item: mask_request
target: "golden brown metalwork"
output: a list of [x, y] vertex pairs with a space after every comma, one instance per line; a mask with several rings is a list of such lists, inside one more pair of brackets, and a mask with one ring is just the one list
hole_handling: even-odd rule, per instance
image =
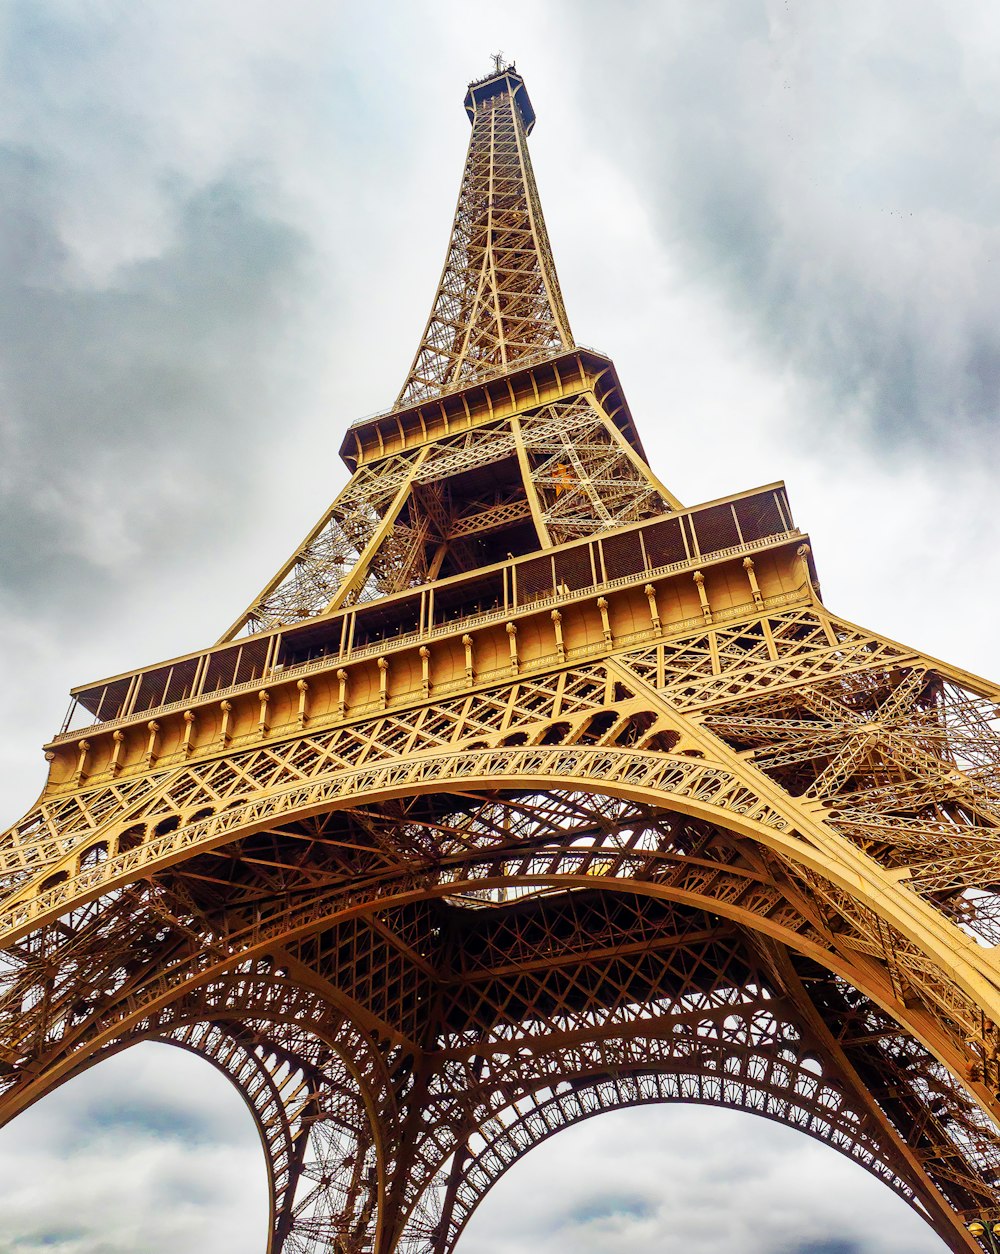
[[241, 1089], [261, 1131], [272, 1191], [270, 1252], [449, 1252], [489, 1186], [538, 1141], [603, 1109], [679, 1099], [748, 1109], [800, 1128], [854, 1158], [909, 1200], [954, 1251], [978, 1248], [963, 1222], [995, 1207], [1000, 1168], [1000, 969], [1000, 688], [833, 616], [821, 602], [806, 538], [795, 527], [780, 483], [686, 510], [650, 472], [611, 362], [571, 342], [523, 141], [534, 117], [520, 75], [504, 68], [469, 89], [473, 134], [446, 271], [417, 359], [395, 409], [353, 427], [343, 448], [354, 477], [311, 535], [216, 647], [76, 690], [79, 716], [47, 745], [50, 775], [38, 804], [0, 843], [0, 926], [6, 957], [0, 978], [0, 1114], [7, 1120], [69, 1077], [141, 1039], [169, 1039], [208, 1058]]
[[522, 79], [511, 67], [470, 85], [466, 100], [472, 131], [447, 257], [435, 301], [412, 366], [395, 405], [399, 408], [504, 372], [509, 368], [569, 348], [573, 341], [558, 282], [525, 139], [535, 120]]

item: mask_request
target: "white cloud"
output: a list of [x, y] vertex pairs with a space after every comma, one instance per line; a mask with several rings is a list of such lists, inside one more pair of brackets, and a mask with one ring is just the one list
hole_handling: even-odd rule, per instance
[[594, 1254], [627, 1248], [637, 1254], [836, 1254], [933, 1254], [943, 1249], [939, 1240], [907, 1205], [855, 1164], [802, 1134], [745, 1113], [680, 1105], [617, 1112], [586, 1121], [536, 1148], [501, 1179], [474, 1214], [460, 1243], [463, 1254], [511, 1254], [529, 1247], [541, 1254]]
[[145, 1045], [109, 1060], [74, 1080], [0, 1131], [0, 1166], [5, 1184], [0, 1196], [0, 1254], [52, 1249], [68, 1254], [175, 1254], [179, 1250], [217, 1254], [244, 1254], [265, 1248], [267, 1224], [266, 1179], [262, 1152], [248, 1111], [232, 1086], [207, 1063], [171, 1045]]

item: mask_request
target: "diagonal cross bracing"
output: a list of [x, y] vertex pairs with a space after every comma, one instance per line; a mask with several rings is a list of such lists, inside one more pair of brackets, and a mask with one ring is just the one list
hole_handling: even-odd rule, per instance
[[525, 118], [516, 94], [523, 81], [510, 70], [498, 78], [500, 90], [483, 98], [472, 90], [472, 133], [445, 264], [432, 310], [412, 365], [395, 404], [407, 406], [462, 385], [502, 373], [510, 367], [572, 347], [573, 339], [559, 286], [527, 148]]

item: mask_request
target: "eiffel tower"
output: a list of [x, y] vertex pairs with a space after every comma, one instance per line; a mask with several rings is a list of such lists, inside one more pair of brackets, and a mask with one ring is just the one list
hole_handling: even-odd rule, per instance
[[447, 1254], [491, 1185], [542, 1139], [601, 1111], [652, 1102], [691, 1101], [760, 1113], [836, 1147], [908, 1200], [953, 1251], [980, 1249], [969, 1222], [999, 1218], [1000, 992], [1000, 688], [836, 616], [822, 602], [808, 539], [796, 526], [780, 482], [685, 508], [651, 470], [612, 361], [572, 338], [526, 147], [536, 118], [521, 75], [501, 62], [464, 97], [473, 128], [443, 273], [415, 358], [393, 408], [349, 427], [341, 452], [353, 476], [307, 537], [216, 645], [73, 690], [72, 714], [45, 750], [50, 772], [38, 804], [2, 839], [0, 1101], [5, 1121], [96, 1062], [143, 1040], [167, 1041], [207, 1058], [239, 1088], [261, 1132], [271, 1196], [268, 1254]]

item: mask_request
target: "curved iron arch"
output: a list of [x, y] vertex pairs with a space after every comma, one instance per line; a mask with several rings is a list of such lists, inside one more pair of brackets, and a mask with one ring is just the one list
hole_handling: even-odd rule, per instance
[[[401, 1242], [400, 1254], [450, 1254], [482, 1201], [503, 1176], [538, 1145], [577, 1124], [605, 1113], [647, 1105], [690, 1104], [734, 1110], [764, 1118], [805, 1134], [855, 1162], [905, 1200], [927, 1223], [933, 1221], [913, 1189], [876, 1158], [866, 1161], [856, 1146], [837, 1139], [835, 1128], [817, 1126], [814, 1112], [803, 1106], [792, 1111], [793, 1118], [782, 1117], [755, 1106], [751, 1100], [735, 1101], [731, 1092], [722, 1097], [723, 1078], [696, 1074], [648, 1071], [598, 1080], [587, 1086], [567, 1086], [568, 1091], [556, 1092], [509, 1125], [476, 1158], [474, 1166], [479, 1169], [471, 1179], [468, 1167], [456, 1194], [454, 1210], [440, 1219], [432, 1244], [428, 1245], [415, 1233]], [[526, 1134], [528, 1143], [518, 1144], [518, 1132]], [[607, 1089], [615, 1089], [614, 1101], [608, 1101]], [[600, 1102], [588, 1109], [588, 1096]], [[493, 1162], [482, 1162], [488, 1153]]]
[[[439, 895], [460, 891], [464, 888], [474, 892], [504, 883], [510, 884], [510, 877], [504, 873], [498, 875], [490, 867], [491, 857], [486, 851], [477, 852], [478, 866], [488, 868], [485, 877], [462, 880], [455, 879], [446, 884], [429, 887], [426, 881], [421, 885], [415, 885], [407, 893], [414, 901], [431, 893]], [[586, 853], [576, 850], [571, 854], [578, 862], [574, 873], [554, 875], [541, 875], [534, 878], [539, 887], [546, 885], [556, 888], [595, 886], [595, 877], [586, 870], [581, 861], [587, 857], [600, 856], [606, 851], [591, 847]], [[644, 884], [628, 875], [619, 879], [604, 875], [600, 886], [605, 889], [633, 893], [647, 891], [659, 894], [668, 899], [681, 899], [682, 892], [661, 885]], [[377, 897], [348, 907], [348, 913], [382, 908], [390, 899]], [[700, 896], [696, 903], [723, 916], [727, 913], [727, 903]], [[789, 931], [784, 931], [781, 938], [794, 945], [802, 943], [802, 938]], [[508, 850], [504, 856], [516, 857], [516, 851]], [[203, 977], [206, 981], [212, 978], [212, 972], [205, 972]], [[358, 806], [362, 798], [354, 798], [354, 806]], [[723, 821], [715, 816], [714, 822], [721, 826]], [[524, 881], [531, 880], [531, 876], [521, 876]], [[262, 947], [267, 948], [268, 941], [261, 941]], [[245, 960], [250, 954], [245, 953], [240, 957]]]

